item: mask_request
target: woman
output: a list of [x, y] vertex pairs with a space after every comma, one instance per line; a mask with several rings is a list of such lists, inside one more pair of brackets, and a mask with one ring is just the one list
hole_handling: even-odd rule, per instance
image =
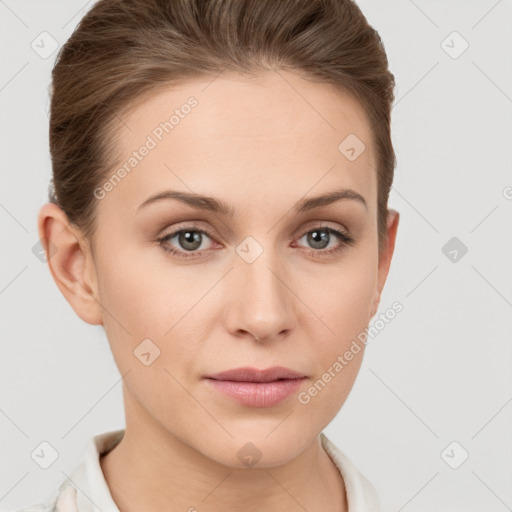
[[50, 129], [54, 189], [39, 214], [38, 225], [53, 279], [78, 316], [88, 324], [103, 325], [123, 382], [126, 428], [94, 436], [74, 473], [42, 504], [25, 510], [88, 511], [201, 511], [320, 510], [359, 512], [378, 511], [376, 491], [342, 451], [322, 433], [346, 401], [363, 360], [364, 342], [353, 348], [377, 310], [394, 249], [399, 213], [386, 207], [396, 162], [389, 129], [394, 82], [380, 38], [352, 0], [100, 0], [90, 9], [61, 50], [53, 70]]

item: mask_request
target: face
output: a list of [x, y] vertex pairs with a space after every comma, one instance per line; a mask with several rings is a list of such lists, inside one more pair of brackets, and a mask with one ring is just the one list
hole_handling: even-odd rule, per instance
[[[119, 126], [120, 167], [137, 154], [116, 179], [97, 190], [98, 229], [94, 241], [94, 251], [87, 264], [102, 323], [124, 383], [127, 424], [139, 422], [169, 434], [210, 459], [229, 466], [240, 467], [239, 449], [250, 440], [263, 455], [261, 464], [271, 466], [287, 463], [311, 443], [336, 415], [349, 394], [361, 364], [365, 345], [340, 371], [339, 360], [373, 317], [388, 266], [379, 260], [377, 226], [377, 197], [376, 160], [368, 122], [360, 105], [349, 96], [325, 84], [314, 83], [284, 72], [262, 74], [252, 79], [234, 75], [190, 83], [159, 91], [125, 116]], [[266, 402], [249, 397], [245, 403], [219, 390], [206, 376], [241, 367], [264, 369], [281, 365], [305, 376], [277, 401], [268, 396], [282, 391], [284, 385], [266, 386]], [[170, 191], [215, 198], [192, 203], [169, 197], [144, 203], [153, 196]], [[352, 133], [366, 146], [356, 146], [356, 158], [349, 159], [338, 146]], [[345, 190], [345, 197], [308, 205], [307, 200]], [[175, 110], [173, 125], [164, 125]]]

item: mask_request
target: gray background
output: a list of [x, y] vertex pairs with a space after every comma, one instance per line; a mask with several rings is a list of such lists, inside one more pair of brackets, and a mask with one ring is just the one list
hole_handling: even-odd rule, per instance
[[[383, 39], [397, 82], [392, 134], [399, 163], [389, 205], [401, 212], [396, 250], [378, 314], [399, 299], [405, 309], [369, 342], [360, 373], [346, 404], [325, 431], [375, 486], [384, 511], [512, 511], [512, 270], [512, 120], [512, 0], [358, 0], [362, 10]], [[45, 201], [50, 174], [47, 109], [51, 67], [57, 52], [43, 59], [30, 45], [45, 30], [61, 45], [93, 2], [0, 0], [2, 66], [0, 79], [1, 125], [1, 187], [0, 196], [1, 256], [0, 295], [1, 307], [0, 508], [7, 509], [43, 500], [79, 461], [90, 436], [124, 426], [120, 377], [101, 326], [89, 326], [78, 318], [61, 294], [46, 267], [31, 251], [38, 240], [36, 219], [39, 208]], [[29, 455], [44, 440], [56, 447], [60, 457], [46, 470], [38, 466]], [[469, 249], [454, 262], [441, 249], [454, 236]], [[462, 455], [464, 449], [470, 456], [457, 470], [449, 466]], [[452, 440], [458, 443], [448, 457], [441, 455]], [[470, 45], [460, 56], [464, 39]]]

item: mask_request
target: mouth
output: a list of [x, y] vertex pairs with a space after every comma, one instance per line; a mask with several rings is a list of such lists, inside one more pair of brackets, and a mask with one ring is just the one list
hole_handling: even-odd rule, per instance
[[305, 374], [283, 367], [275, 367], [264, 370], [260, 370], [245, 367], [227, 371], [208, 376], [204, 378], [213, 389], [242, 405], [252, 407], [270, 407], [278, 405], [297, 392], [302, 385], [308, 378]]
[[281, 366], [277, 366], [261, 370], [251, 367], [242, 367], [206, 376], [207, 379], [226, 381], [242, 382], [265, 383], [286, 380], [294, 380], [307, 378], [306, 374]]

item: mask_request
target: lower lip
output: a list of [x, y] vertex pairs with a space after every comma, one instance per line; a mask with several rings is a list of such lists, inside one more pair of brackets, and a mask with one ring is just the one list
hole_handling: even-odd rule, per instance
[[208, 378], [206, 379], [214, 388], [243, 405], [254, 407], [269, 407], [274, 406], [283, 401], [291, 395], [297, 392], [307, 377], [296, 379], [289, 379], [263, 383], [232, 381], [217, 380]]

